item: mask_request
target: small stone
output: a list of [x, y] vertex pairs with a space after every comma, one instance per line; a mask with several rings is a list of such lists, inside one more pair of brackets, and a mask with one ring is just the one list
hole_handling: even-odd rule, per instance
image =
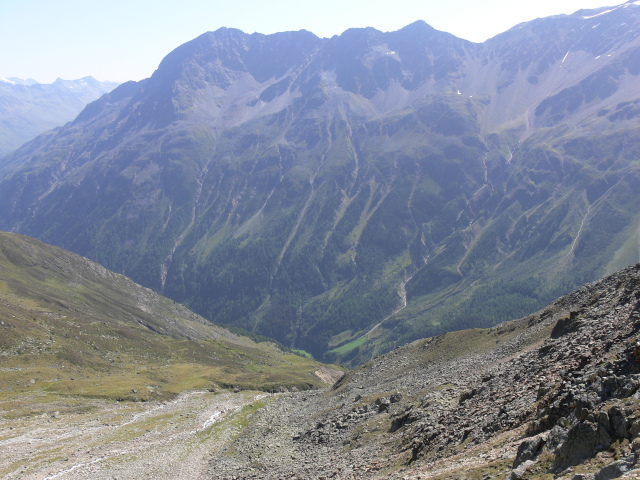
[[572, 478], [572, 480], [594, 480], [595, 476], [593, 473], [586, 474], [582, 474], [578, 473], [579, 474], [575, 474]]

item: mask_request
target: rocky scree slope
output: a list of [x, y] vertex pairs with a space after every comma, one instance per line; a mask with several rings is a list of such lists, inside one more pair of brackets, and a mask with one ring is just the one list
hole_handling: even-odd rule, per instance
[[340, 373], [311, 360], [284, 352], [271, 342], [258, 343], [212, 324], [183, 306], [77, 255], [17, 234], [0, 233], [0, 392], [0, 400], [12, 400], [23, 395], [41, 396], [45, 393], [99, 398], [141, 401], [169, 399], [186, 390], [203, 389], [214, 391], [220, 388], [279, 390], [318, 388], [334, 382]]
[[640, 7], [632, 1], [621, 6], [541, 19], [518, 26], [482, 44], [472, 44], [418, 21], [394, 33], [355, 28], [328, 40], [305, 31], [262, 35], [224, 29], [207, 33], [170, 52], [150, 79], [125, 84], [91, 104], [71, 123], [24, 146], [0, 163], [0, 228], [27, 234], [86, 256], [188, 306], [211, 321], [236, 325], [313, 353], [317, 358], [357, 365], [392, 347], [449, 330], [491, 325], [535, 311], [563, 293], [640, 260], [638, 151]]
[[533, 315], [488, 329], [455, 332], [415, 342], [379, 357], [351, 372], [325, 393], [303, 393], [286, 396], [256, 412], [244, 433], [225, 451], [211, 460], [209, 472], [213, 478], [512, 478], [606, 479], [637, 473], [640, 444], [640, 264], [572, 292]]

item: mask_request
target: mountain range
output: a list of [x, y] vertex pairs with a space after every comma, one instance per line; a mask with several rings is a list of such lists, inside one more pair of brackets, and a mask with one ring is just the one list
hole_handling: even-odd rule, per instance
[[357, 28], [325, 40], [305, 31], [260, 35], [227, 28], [205, 34], [173, 50], [149, 79], [124, 84], [85, 107], [75, 120], [28, 143], [0, 160], [0, 228], [26, 234], [85, 256], [179, 302], [214, 322], [237, 326], [312, 353], [316, 358], [356, 365], [411, 340], [467, 327], [486, 327], [533, 312], [563, 293], [640, 260], [640, 127], [640, 5], [632, 1], [618, 7], [590, 10], [525, 22], [479, 45], [417, 22], [393, 33]]
[[51, 84], [42, 84], [32, 79], [25, 80], [14, 77], [0, 78], [0, 156], [5, 155], [44, 132], [63, 125], [76, 117], [87, 104], [114, 89], [120, 83], [114, 82], [101, 82], [91, 77], [74, 80], [64, 80], [59, 78]]

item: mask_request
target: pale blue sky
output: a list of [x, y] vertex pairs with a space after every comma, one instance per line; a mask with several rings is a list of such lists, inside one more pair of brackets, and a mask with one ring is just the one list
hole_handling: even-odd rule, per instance
[[248, 33], [257, 32], [268, 34], [280, 31], [306, 29], [324, 38], [342, 33], [346, 28], [371, 26], [383, 31], [393, 31], [420, 19], [438, 29], [475, 42], [481, 42], [521, 22], [544, 16], [574, 12], [580, 9], [622, 4], [621, 0], [538, 0], [532, 1], [490, 0], [481, 2], [476, 0], [397, 0], [382, 2], [374, 0], [323, 0], [317, 1], [267, 0], [0, 0], [0, 76], [31, 77], [42, 83], [51, 83], [55, 78], [74, 79], [90, 75], [100, 80], [137, 80], [150, 76], [164, 56], [179, 45], [207, 31], [212, 31], [224, 26], [238, 28]]

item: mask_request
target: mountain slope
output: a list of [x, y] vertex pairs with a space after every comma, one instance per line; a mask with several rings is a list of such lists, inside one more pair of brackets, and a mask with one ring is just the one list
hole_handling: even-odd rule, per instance
[[0, 166], [0, 227], [28, 234], [87, 256], [187, 305], [207, 318], [267, 335], [328, 360], [357, 364], [404, 342], [454, 329], [490, 325], [534, 311], [564, 292], [640, 260], [637, 150], [640, 134], [637, 121], [640, 87], [637, 57], [640, 7], [632, 2], [618, 8], [587, 11], [525, 23], [478, 46], [418, 22], [392, 33], [356, 28], [324, 41], [303, 30], [266, 36], [225, 29], [203, 35], [169, 53], [151, 78], [125, 84], [90, 105], [73, 122], [22, 147]]
[[639, 473], [640, 429], [640, 265], [635, 265], [593, 284], [586, 285], [532, 315], [490, 328], [453, 332], [413, 342], [356, 368], [328, 390], [297, 392], [269, 397], [251, 392], [209, 394], [200, 391], [169, 402], [142, 405], [129, 402], [91, 403], [88, 412], [72, 405], [49, 404], [32, 394], [29, 402], [13, 403], [0, 424], [0, 444], [4, 448], [0, 468], [6, 478], [43, 478], [43, 474], [72, 478], [152, 478], [167, 479], [300, 478], [529, 479], [633, 478]]
[[285, 354], [271, 343], [257, 343], [213, 325], [180, 305], [86, 259], [21, 235], [0, 233], [0, 314], [2, 334], [0, 338], [0, 367], [4, 373], [0, 382], [1, 395], [41, 391], [97, 397], [143, 400], [168, 398], [187, 389], [226, 386], [267, 389], [319, 387], [325, 384], [314, 373], [321, 365], [291, 354]]
[[45, 131], [58, 127], [74, 119], [86, 105], [116, 87], [119, 83], [113, 82], [100, 82], [91, 77], [75, 80], [67, 80], [57, 79], [53, 84], [40, 84], [32, 80], [23, 81], [15, 78], [0, 79], [0, 156], [7, 154]]
[[637, 476], [640, 426], [640, 369], [638, 345], [640, 338], [640, 265], [636, 265], [567, 295], [533, 315], [489, 329], [466, 330], [420, 340], [380, 356], [350, 372], [325, 395], [302, 394], [285, 397], [257, 413], [243, 435], [236, 439], [226, 453], [212, 456], [208, 471], [226, 479], [249, 471], [254, 478], [324, 477], [357, 478], [550, 478], [575, 479], [575, 475], [595, 474], [597, 478], [616, 478], [632, 470]]

